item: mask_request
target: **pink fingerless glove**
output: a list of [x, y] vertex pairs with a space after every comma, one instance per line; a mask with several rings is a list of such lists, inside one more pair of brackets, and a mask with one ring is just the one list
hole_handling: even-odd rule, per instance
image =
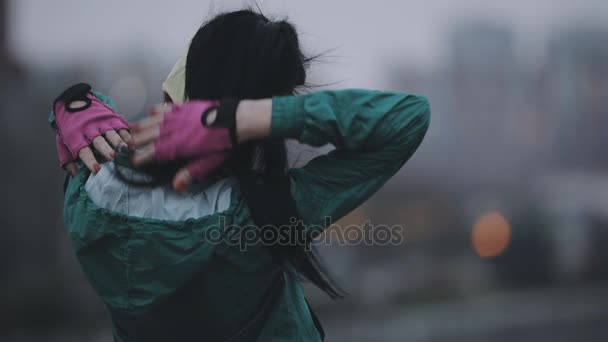
[[[129, 128], [129, 124], [111, 108], [91, 93], [91, 88], [88, 84], [80, 83], [69, 88], [60, 95], [55, 101], [53, 108], [55, 115], [55, 122], [57, 129], [56, 143], [61, 167], [70, 162], [77, 160], [79, 151], [83, 148], [91, 144], [95, 138], [111, 130], [117, 131]], [[84, 106], [75, 106], [74, 101], [80, 101], [84, 102]]]
[[209, 175], [226, 161], [233, 145], [231, 129], [230, 125], [221, 125], [217, 116], [215, 122], [211, 125], [206, 125], [206, 115], [221, 104], [217, 101], [210, 101], [194, 100], [180, 104], [173, 105], [171, 111], [165, 114], [163, 121], [160, 127], [160, 134], [155, 143], [155, 156], [157, 161], [190, 160], [186, 167], [193, 178], [198, 181], [205, 181]]

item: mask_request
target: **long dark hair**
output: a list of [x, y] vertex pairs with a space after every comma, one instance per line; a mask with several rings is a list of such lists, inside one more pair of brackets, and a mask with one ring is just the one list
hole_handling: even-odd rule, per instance
[[[294, 95], [297, 87], [305, 85], [307, 64], [311, 61], [302, 53], [295, 27], [285, 20], [271, 21], [262, 14], [249, 10], [242, 10], [218, 15], [201, 26], [193, 38], [187, 55], [185, 87], [185, 99], [200, 99], [219, 100], [231, 97], [243, 99], [258, 99], [284, 95]], [[262, 237], [267, 229], [290, 229], [289, 237], [298, 237], [298, 243], [276, 240], [266, 244], [270, 252], [279, 265], [306, 278], [334, 299], [343, 297], [346, 293], [332, 280], [311, 243], [318, 231], [308, 232], [302, 226], [292, 224], [300, 219], [289, 188], [287, 153], [284, 139], [273, 138], [244, 143], [234, 149], [230, 161], [224, 171], [237, 177], [240, 189]], [[166, 165], [157, 165], [147, 170], [158, 180], [167, 181], [183, 163], [179, 161]]]

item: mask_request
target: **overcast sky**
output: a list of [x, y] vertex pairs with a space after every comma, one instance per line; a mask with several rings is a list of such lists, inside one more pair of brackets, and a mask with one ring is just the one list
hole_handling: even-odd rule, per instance
[[[415, 67], [428, 68], [440, 63], [446, 51], [444, 45], [446, 34], [455, 23], [472, 18], [484, 18], [514, 29], [518, 55], [536, 56], [542, 53], [542, 40], [550, 31], [583, 22], [608, 22], [608, 1], [604, 0], [499, 0], [301, 0], [297, 1], [257, 0], [263, 12], [274, 17], [288, 16], [300, 31], [304, 48], [311, 54], [335, 47], [328, 69], [334, 79], [344, 81], [342, 85], [369, 87], [378, 86], [386, 75], [378, 75], [384, 64], [404, 61]], [[27, 63], [51, 65], [68, 64], [76, 60], [99, 61], [112, 58], [118, 51], [135, 47], [145, 49], [164, 62], [176, 59], [184, 50], [186, 42], [210, 13], [238, 8], [254, 2], [248, 1], [156, 0], [52, 0], [13, 0], [9, 8], [10, 41], [17, 57]]]

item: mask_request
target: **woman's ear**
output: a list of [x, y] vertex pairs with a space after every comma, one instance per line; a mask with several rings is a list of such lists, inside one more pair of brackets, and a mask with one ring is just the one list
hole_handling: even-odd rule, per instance
[[163, 92], [163, 98], [165, 103], [173, 103], [173, 100], [172, 99], [167, 92]]

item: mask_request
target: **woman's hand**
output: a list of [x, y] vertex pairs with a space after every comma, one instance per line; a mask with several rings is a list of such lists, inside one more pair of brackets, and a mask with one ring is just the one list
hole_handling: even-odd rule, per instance
[[[111, 130], [102, 135], [100, 135], [93, 139], [93, 143], [89, 146], [82, 148], [78, 153], [79, 158], [86, 167], [94, 173], [98, 172], [101, 168], [100, 164], [95, 155], [94, 151], [101, 155], [108, 160], [114, 159], [115, 151], [121, 146], [126, 146], [131, 139], [131, 136], [128, 130], [123, 129], [118, 131]], [[71, 158], [71, 154], [59, 136], [58, 134], [56, 138], [57, 149], [60, 156], [60, 160], [68, 160]], [[78, 168], [77, 164], [73, 161], [65, 161], [63, 168], [73, 176], [76, 175]]]
[[93, 148], [109, 161], [115, 157], [114, 148], [118, 148], [122, 144], [126, 144], [130, 138], [128, 131], [129, 126], [127, 122], [111, 108], [97, 98], [91, 91], [91, 87], [87, 84], [82, 83], [70, 87], [57, 98], [53, 106], [54, 112], [54, 121], [57, 131], [56, 142], [61, 166], [74, 175], [77, 169], [75, 161], [79, 159], [95, 174], [101, 168], [93, 153]]
[[194, 180], [203, 181], [225, 162], [233, 145], [229, 128], [214, 124], [216, 109], [220, 104], [216, 101], [201, 101], [197, 100], [175, 105], [161, 105], [154, 107], [151, 111], [151, 117], [143, 120], [133, 126], [133, 135], [129, 146], [137, 149], [132, 161], [134, 165], [138, 166], [154, 160], [161, 162], [179, 160], [189, 160], [188, 164], [176, 173], [173, 180], [173, 186], [176, 191], [183, 191], [188, 184]]

